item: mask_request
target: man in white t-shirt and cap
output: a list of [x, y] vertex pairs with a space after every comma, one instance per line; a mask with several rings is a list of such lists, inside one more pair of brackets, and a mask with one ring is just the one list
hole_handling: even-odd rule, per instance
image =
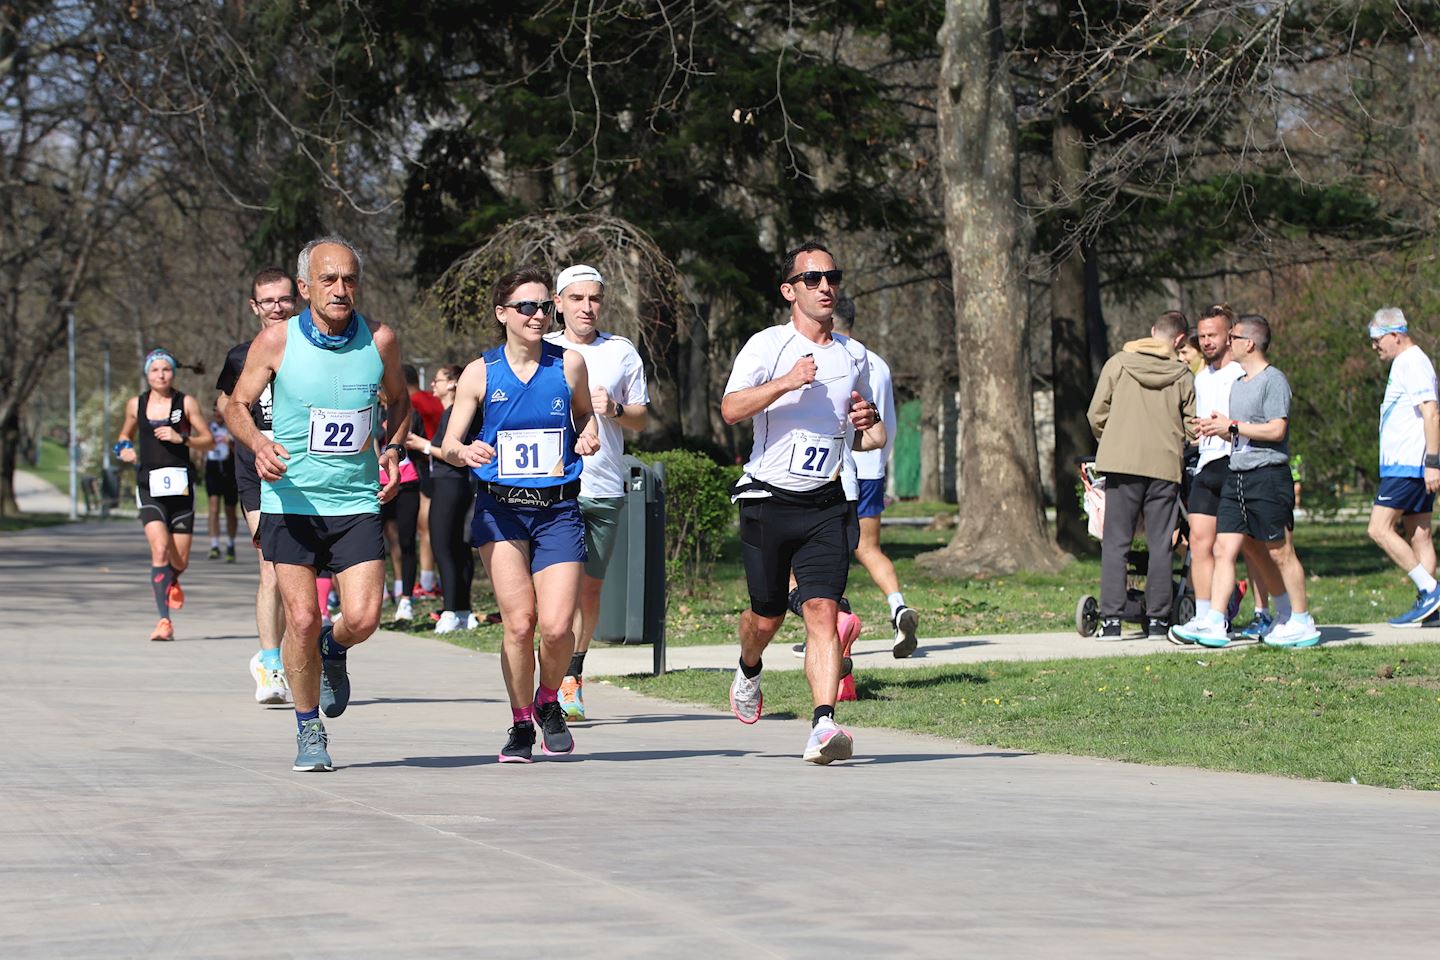
[[1400, 308], [1386, 307], [1376, 311], [1368, 329], [1372, 349], [1391, 366], [1380, 410], [1379, 447], [1380, 480], [1368, 527], [1369, 536], [1413, 580], [1418, 596], [1413, 607], [1388, 622], [1394, 627], [1416, 628], [1440, 607], [1440, 587], [1435, 579], [1436, 555], [1430, 531], [1433, 500], [1440, 483], [1440, 398], [1437, 394], [1436, 370], [1428, 357], [1409, 335], [1407, 320]]
[[557, 315], [563, 322], [563, 329], [546, 335], [545, 340], [581, 354], [586, 364], [593, 408], [599, 424], [600, 450], [586, 460], [581, 477], [579, 505], [585, 524], [587, 555], [575, 628], [576, 646], [560, 691], [560, 702], [568, 720], [584, 720], [583, 664], [598, 621], [601, 592], [625, 500], [626, 480], [623, 468], [624, 439], [621, 427], [639, 431], [647, 425], [649, 396], [642, 360], [631, 340], [597, 329], [605, 295], [604, 280], [598, 269], [580, 263], [563, 269], [556, 278], [554, 297]]
[[720, 408], [728, 424], [753, 420], [753, 449], [732, 492], [739, 505], [739, 529], [750, 603], [739, 621], [740, 659], [729, 694], [733, 713], [742, 723], [753, 724], [760, 718], [762, 655], [785, 619], [792, 570], [806, 629], [805, 670], [813, 701], [812, 729], [802, 759], [822, 765], [852, 757], [853, 736], [835, 724], [835, 704], [843, 667], [836, 618], [847, 583], [850, 554], [858, 544], [857, 486], [854, 450], [883, 448], [886, 437], [871, 394], [867, 352], [862, 344], [834, 332], [833, 315], [842, 274], [826, 247], [811, 241], [788, 253], [782, 265], [779, 290], [789, 307], [788, 321], [752, 335], [736, 358]]

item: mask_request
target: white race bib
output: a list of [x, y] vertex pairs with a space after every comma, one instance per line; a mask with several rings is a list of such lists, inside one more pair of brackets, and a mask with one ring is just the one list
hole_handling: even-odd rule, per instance
[[789, 472], [796, 477], [830, 480], [837, 476], [841, 465], [843, 436], [830, 436], [800, 431], [793, 433], [793, 444]]
[[521, 430], [500, 431], [497, 436], [496, 448], [498, 465], [498, 476], [502, 479], [511, 479], [558, 476], [563, 472], [563, 429], [527, 429]]
[[308, 451], [313, 454], [324, 455], [355, 455], [370, 446], [372, 436], [374, 407], [370, 406], [356, 410], [336, 410], [315, 407], [310, 410]]
[[149, 492], [152, 497], [183, 496], [189, 492], [189, 470], [184, 467], [166, 467], [151, 469], [149, 473]]

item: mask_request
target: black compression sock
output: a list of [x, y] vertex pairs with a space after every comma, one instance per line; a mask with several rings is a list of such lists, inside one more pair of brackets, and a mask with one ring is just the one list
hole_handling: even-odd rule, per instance
[[828, 717], [833, 720], [834, 714], [834, 705], [822, 705], [814, 708], [812, 719], [812, 727], [819, 723], [820, 719]]
[[586, 653], [584, 652], [573, 653], [568, 670], [568, 675], [578, 678], [582, 676], [584, 662]]
[[763, 665], [763, 659], [758, 661], [753, 667], [746, 665], [742, 658], [740, 661], [740, 668], [744, 676], [748, 679], [753, 679], [760, 675]]
[[170, 612], [168, 606], [168, 591], [172, 581], [173, 568], [168, 565], [162, 566], [152, 566], [150, 573], [155, 602], [161, 618], [170, 618]]

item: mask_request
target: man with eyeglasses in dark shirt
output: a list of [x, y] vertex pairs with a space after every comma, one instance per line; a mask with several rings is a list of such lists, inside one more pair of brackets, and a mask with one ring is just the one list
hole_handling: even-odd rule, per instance
[[[250, 659], [250, 672], [256, 683], [255, 699], [262, 704], [283, 704], [289, 701], [289, 690], [281, 660], [280, 645], [284, 630], [284, 616], [274, 565], [266, 561], [259, 550], [260, 482], [253, 452], [242, 444], [235, 444], [235, 480], [243, 512], [259, 559], [260, 577], [257, 593], [256, 614], [260, 648]], [[249, 306], [264, 328], [287, 321], [295, 312], [299, 300], [293, 278], [282, 268], [271, 267], [260, 271], [253, 279]], [[222, 419], [246, 360], [253, 338], [233, 347], [228, 353], [216, 385], [219, 392], [216, 403]], [[268, 433], [272, 428], [272, 395], [268, 386], [251, 411], [257, 427]]]

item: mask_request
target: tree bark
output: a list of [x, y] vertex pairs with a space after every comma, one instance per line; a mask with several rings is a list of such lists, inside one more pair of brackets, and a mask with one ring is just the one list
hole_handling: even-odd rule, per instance
[[[1051, 349], [1055, 439], [1053, 461], [1058, 544], [1066, 550], [1092, 552], [1096, 543], [1088, 536], [1086, 518], [1073, 489], [1076, 480], [1074, 459], [1094, 451], [1094, 438], [1085, 414], [1095, 385], [1088, 337], [1086, 263], [1094, 254], [1088, 245], [1072, 234], [1075, 209], [1068, 203], [1060, 227], [1062, 239], [1051, 289]], [[1052, 157], [1056, 191], [1061, 202], [1075, 197], [1087, 168], [1085, 148], [1079, 128], [1067, 114], [1056, 121], [1052, 137]]]
[[946, 245], [952, 265], [961, 409], [965, 418], [958, 496], [960, 506], [957, 530], [949, 546], [919, 558], [931, 572], [951, 576], [1007, 573], [1022, 569], [1056, 569], [1066, 559], [1052, 541], [1043, 513], [1033, 421], [1021, 266], [1025, 241], [1018, 202], [1016, 109], [1006, 61], [999, 0], [949, 0], [939, 38], [941, 50], [938, 108]]

